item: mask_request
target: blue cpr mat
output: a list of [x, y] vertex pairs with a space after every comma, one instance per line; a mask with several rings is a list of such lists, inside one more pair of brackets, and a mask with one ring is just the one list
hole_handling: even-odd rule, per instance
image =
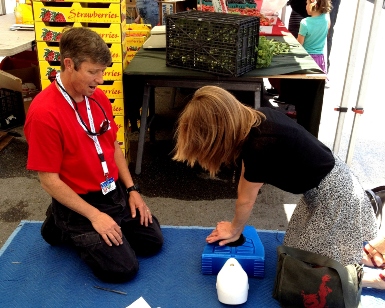
[[[216, 290], [216, 275], [202, 275], [201, 270], [201, 257], [205, 244], [205, 239], [212, 229], [199, 227], [180, 227], [162, 226], [165, 242], [162, 251], [157, 255], [150, 258], [140, 258], [140, 269], [138, 274], [132, 281], [122, 284], [107, 284], [95, 278], [90, 270], [78, 257], [75, 252], [66, 247], [52, 247], [45, 243], [40, 234], [41, 222], [23, 221], [0, 250], [0, 307], [126, 307], [142, 296], [152, 308], [172, 308], [176, 307], [191, 308], [203, 308], [230, 307], [218, 302]], [[257, 230], [265, 249], [265, 278], [249, 278], [248, 302], [237, 307], [279, 307], [278, 303], [271, 297], [274, 282], [276, 266], [276, 247], [282, 243], [284, 232]], [[364, 288], [362, 299], [363, 307], [383, 307], [385, 303], [385, 291]], [[126, 295], [106, 291], [95, 288], [95, 286], [126, 292]]]

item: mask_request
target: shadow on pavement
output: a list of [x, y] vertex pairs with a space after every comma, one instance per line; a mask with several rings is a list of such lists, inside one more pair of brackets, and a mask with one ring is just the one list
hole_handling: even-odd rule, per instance
[[[151, 197], [161, 197], [192, 201], [197, 200], [205, 200], [228, 199], [236, 198], [236, 194], [238, 178], [238, 168], [223, 168], [215, 179], [210, 179], [208, 173], [198, 166], [188, 167], [186, 163], [180, 163], [172, 160], [172, 152], [174, 145], [172, 140], [160, 140], [153, 142], [145, 142], [142, 170], [141, 174], [137, 175], [134, 173], [135, 167], [137, 142], [131, 140], [131, 155], [132, 161], [129, 166], [131, 174], [135, 182], [141, 186], [141, 193], [146, 196]], [[233, 177], [236, 171], [236, 178]]]

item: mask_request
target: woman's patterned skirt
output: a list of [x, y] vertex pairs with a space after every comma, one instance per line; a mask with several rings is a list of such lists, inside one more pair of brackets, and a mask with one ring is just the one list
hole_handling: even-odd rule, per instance
[[377, 236], [378, 228], [374, 212], [370, 201], [359, 181], [346, 164], [336, 157], [336, 164], [332, 170], [321, 182], [319, 186], [306, 192], [300, 200], [290, 220], [284, 241], [285, 245], [321, 254], [340, 262], [344, 265], [356, 263], [360, 263], [363, 255], [363, 243], [373, 239]]

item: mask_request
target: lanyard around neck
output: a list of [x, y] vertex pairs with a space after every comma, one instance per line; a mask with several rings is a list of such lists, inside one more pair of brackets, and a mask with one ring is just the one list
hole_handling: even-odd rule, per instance
[[[79, 124], [87, 134], [94, 142], [95, 147], [100, 161], [103, 169], [104, 175], [107, 179], [109, 173], [106, 161], [105, 161], [103, 152], [98, 139], [97, 136], [92, 136], [87, 133], [87, 129], [84, 125], [80, 119], [78, 114], [76, 111], [74, 104], [76, 104], [76, 102], [72, 100], [68, 93], [66, 91], [61, 81], [60, 77], [60, 73], [57, 73], [56, 78], [56, 82], [57, 82], [59, 86], [59, 90], [68, 103], [75, 112], [76, 117]], [[87, 96], [85, 96], [85, 99], [88, 119], [90, 124], [90, 128], [91, 132], [95, 133], [95, 130], [94, 123], [90, 106], [89, 100]]]

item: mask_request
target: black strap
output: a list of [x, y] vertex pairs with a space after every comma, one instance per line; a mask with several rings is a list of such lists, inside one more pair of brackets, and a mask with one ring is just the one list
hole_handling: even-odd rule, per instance
[[279, 255], [283, 253], [287, 254], [295, 258], [310, 264], [315, 264], [328, 267], [335, 269], [338, 273], [340, 277], [344, 299], [345, 301], [345, 307], [352, 307], [356, 308], [357, 306], [356, 300], [357, 296], [357, 292], [356, 288], [352, 282], [352, 279], [348, 273], [347, 269], [340, 263], [334, 260], [322, 255], [310, 252], [295, 248], [281, 245], [277, 249]]
[[365, 191], [367, 194], [371, 202], [377, 221], [379, 228], [381, 228], [382, 222], [382, 211], [385, 198], [385, 190], [382, 188], [385, 188], [384, 186], [382, 186], [371, 190], [369, 189]]

